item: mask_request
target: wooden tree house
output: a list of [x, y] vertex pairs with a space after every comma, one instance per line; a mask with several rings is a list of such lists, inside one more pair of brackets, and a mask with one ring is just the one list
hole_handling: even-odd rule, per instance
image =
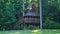
[[[36, 13], [36, 7], [34, 5], [33, 8], [31, 11], [29, 9], [32, 9], [30, 8], [29, 7], [28, 11], [25, 11], [25, 13], [23, 12], [20, 17], [19, 19], [21, 19], [19, 21], [12, 25], [13, 27], [11, 28], [15, 29], [16, 27], [14, 26], [19, 25], [21, 25], [19, 26], [23, 28], [22, 29], [26, 30], [27, 28], [27, 30], [32, 28], [33, 29], [40, 29], [40, 24], [41, 26], [40, 19], [40, 15], [38, 15], [38, 10]], [[24, 3], [23, 5], [23, 9], [24, 9]], [[24, 11], [25, 10], [23, 10], [23, 11]]]
[[[36, 8], [34, 4], [32, 4], [32, 9], [28, 8], [26, 12], [23, 17], [23, 19], [24, 29], [28, 29], [32, 28], [35, 29], [39, 29], [40, 27], [40, 16], [38, 16], [38, 10], [36, 13]], [[29, 11], [29, 9], [30, 9], [30, 10]]]

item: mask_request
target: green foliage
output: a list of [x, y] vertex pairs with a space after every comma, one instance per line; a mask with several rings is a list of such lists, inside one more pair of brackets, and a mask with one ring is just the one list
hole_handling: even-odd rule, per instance
[[33, 26], [34, 25], [29, 25], [29, 27], [27, 27], [31, 30], [34, 29]]
[[54, 29], [52, 28], [58, 29], [56, 28], [60, 29], [60, 25], [59, 27], [60, 23], [59, 19], [60, 21], [60, 15], [59, 17], [60, 13], [60, 1], [58, 0], [43, 0], [42, 5], [43, 15], [43, 19], [44, 23], [43, 24], [43, 28], [45, 28]]
[[20, 25], [16, 25], [15, 27], [17, 28], [15, 28], [16, 30], [20, 29]]
[[60, 23], [55, 22], [47, 18], [45, 21], [45, 23], [43, 23], [43, 28], [48, 29], [60, 29], [60, 25], [59, 27]]
[[22, 10], [21, 11], [22, 7], [21, 9], [22, 5], [22, 0], [0, 0], [0, 24], [5, 25], [3, 26], [7, 26], [7, 24], [11, 25], [11, 23], [15, 23], [18, 19], [19, 18], [19, 14], [20, 14]]
[[57, 9], [60, 13], [60, 3], [58, 3], [57, 5]]

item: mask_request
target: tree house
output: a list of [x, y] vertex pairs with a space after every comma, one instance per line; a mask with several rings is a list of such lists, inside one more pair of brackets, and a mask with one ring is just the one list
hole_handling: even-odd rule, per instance
[[[36, 11], [36, 7], [35, 4], [30, 4], [32, 5], [32, 9], [31, 7], [26, 9], [26, 11], [22, 13], [19, 19], [20, 19], [18, 22], [13, 25], [14, 26], [19, 24], [21, 26], [19, 27], [23, 27], [21, 28], [25, 30], [32, 29], [40, 29], [41, 24], [40, 21], [40, 16], [37, 10]], [[24, 10], [24, 2], [23, 4], [23, 12]], [[16, 27], [13, 27], [14, 30]]]
[[28, 29], [32, 28], [35, 29], [39, 29], [40, 27], [40, 16], [38, 16], [38, 11], [36, 11], [36, 9], [35, 4], [32, 4], [32, 9], [30, 8], [27, 9], [24, 14], [23, 19], [24, 25], [24, 29]]

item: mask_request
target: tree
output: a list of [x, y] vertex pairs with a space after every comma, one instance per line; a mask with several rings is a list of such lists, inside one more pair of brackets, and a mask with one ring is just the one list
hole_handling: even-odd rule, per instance
[[[8, 27], [13, 23], [17, 22], [19, 17], [20, 12], [21, 14], [22, 8], [22, 0], [0, 0], [0, 23], [1, 27], [4, 26], [2, 27], [6, 26], [6, 27], [9, 26]], [[8, 25], [7, 25], [7, 24], [8, 24]]]
[[[56, 27], [56, 29], [57, 27], [55, 25], [60, 24], [60, 20], [59, 22], [60, 18], [60, 15], [59, 17], [60, 13], [59, 6], [60, 8], [58, 1], [59, 0], [43, 0], [42, 6], [43, 12], [43, 17], [44, 23], [42, 23], [47, 25], [47, 28], [49, 27], [54, 28]], [[52, 22], [48, 22], [49, 21], [46, 22], [45, 20], [48, 19], [54, 22], [54, 24], [53, 24], [55, 27], [49, 26], [48, 25], [51, 25]], [[46, 26], [44, 25], [43, 25], [44, 27]], [[47, 24], [45, 23], [49, 23]], [[56, 23], [57, 23], [58, 24], [56, 24]]]

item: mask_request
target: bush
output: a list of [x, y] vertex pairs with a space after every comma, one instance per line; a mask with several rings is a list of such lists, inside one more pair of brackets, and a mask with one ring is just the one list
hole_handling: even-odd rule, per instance
[[47, 19], [46, 20], [44, 24], [43, 22], [43, 28], [46, 29], [60, 29], [60, 24], [51, 20]]
[[33, 29], [33, 25], [29, 25], [29, 29], [33, 30], [31, 29]]

